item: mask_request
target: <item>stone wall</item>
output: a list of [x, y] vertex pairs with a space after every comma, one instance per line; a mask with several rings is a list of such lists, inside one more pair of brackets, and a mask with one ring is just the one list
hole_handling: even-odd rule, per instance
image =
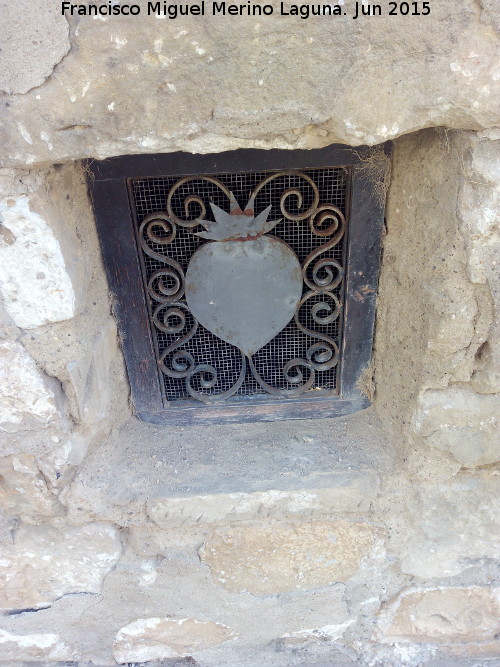
[[186, 429], [161, 429], [129, 421], [128, 390], [83, 172], [76, 162], [31, 171], [3, 170], [0, 286], [3, 296], [0, 497], [4, 527], [0, 565], [0, 605], [6, 615], [0, 625], [0, 661], [90, 661], [100, 665], [194, 658], [199, 665], [310, 665], [325, 660], [330, 664], [457, 664], [471, 657], [485, 661], [498, 657], [499, 590], [494, 583], [499, 546], [498, 477], [498, 328], [498, 156], [495, 142], [477, 133], [430, 129], [396, 140], [387, 208], [374, 361], [375, 411], [336, 420]]
[[411, 443], [405, 453], [417, 467], [422, 464], [422, 453], [439, 450], [448, 454], [444, 459], [458, 470], [491, 464], [500, 459], [498, 357], [500, 231], [499, 227], [500, 179], [499, 143], [475, 134], [431, 130], [400, 139], [395, 145], [392, 181], [386, 209], [387, 231], [384, 242], [383, 266], [380, 284], [375, 352], [377, 407], [381, 416]]
[[[500, 335], [499, 135], [496, 6], [488, 0], [454, 2], [433, 0], [429, 21], [387, 16], [364, 21], [236, 18], [222, 20], [65, 17], [41, 0], [22, 0], [3, 9], [4, 45], [0, 54], [2, 104], [0, 192], [0, 605], [0, 662], [14, 662], [177, 665], [232, 666], [469, 664], [500, 659], [498, 558], [499, 546], [498, 502]], [[374, 144], [395, 138], [391, 182], [388, 194], [373, 369], [374, 406], [366, 412], [340, 419], [221, 427], [161, 428], [140, 424], [130, 416], [129, 391], [80, 158], [160, 151], [216, 152], [237, 147], [309, 148], [333, 143]]]
[[354, 20], [354, 2], [347, 0], [341, 17], [314, 17], [308, 20], [278, 15], [278, 2], [273, 17], [218, 16], [165, 18], [146, 15], [147, 0], [137, 0], [143, 10], [139, 17], [113, 16], [109, 17], [61, 16], [59, 3], [47, 3], [43, 0], [18, 0], [15, 5], [6, 4], [3, 16], [4, 47], [0, 55], [0, 91], [5, 91], [0, 143], [3, 147], [0, 166], [21, 168], [42, 162], [52, 163], [86, 157], [103, 159], [113, 155], [178, 151], [208, 153], [243, 147], [266, 148], [311, 148], [336, 143], [373, 145], [423, 128], [439, 126], [480, 131], [498, 126], [498, 15], [495, 0], [432, 0], [430, 16], [390, 16], [386, 1], [383, 16]]
[[34, 518], [51, 514], [51, 509], [60, 507], [55, 497], [84, 457], [90, 444], [107, 436], [114, 424], [123, 422], [130, 413], [128, 402], [129, 391], [106, 282], [83, 172], [74, 165], [60, 166], [32, 172], [5, 170], [2, 175], [0, 262], [0, 288], [3, 299], [0, 327], [0, 442], [2, 450], [2, 494], [12, 509], [19, 502], [17, 513]]

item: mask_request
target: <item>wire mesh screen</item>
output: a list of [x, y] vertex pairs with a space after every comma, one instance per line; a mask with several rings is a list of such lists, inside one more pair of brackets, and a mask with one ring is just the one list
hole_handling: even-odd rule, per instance
[[[129, 186], [152, 329], [164, 387], [164, 398], [168, 401], [191, 398], [209, 401], [225, 394], [241, 398], [271, 393], [282, 397], [320, 393], [337, 393], [343, 314], [342, 308], [344, 288], [343, 274], [347, 240], [348, 194], [350, 178], [350, 169], [334, 167], [281, 172], [221, 173], [208, 176], [176, 176], [130, 179]], [[242, 352], [204, 328], [190, 312], [185, 296], [183, 282], [191, 257], [203, 244], [215, 242], [195, 235], [205, 230], [198, 220], [215, 221], [210, 202], [229, 212], [228, 190], [232, 193], [243, 210], [252, 193], [256, 192], [253, 208], [255, 217], [271, 204], [268, 220], [281, 220], [268, 234], [284, 241], [294, 252], [303, 270], [303, 303], [286, 327], [255, 353], [243, 368]]]

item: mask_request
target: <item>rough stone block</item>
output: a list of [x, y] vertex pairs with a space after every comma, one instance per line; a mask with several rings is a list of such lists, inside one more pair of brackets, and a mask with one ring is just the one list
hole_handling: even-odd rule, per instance
[[76, 429], [63, 439], [54, 439], [51, 447], [37, 456], [37, 462], [40, 469], [46, 480], [49, 481], [53, 489], [61, 489], [65, 487], [71, 479], [74, 473], [76, 466], [81, 463], [87, 452], [89, 445], [94, 440], [94, 433], [90, 432], [81, 432], [81, 429]]
[[[377, 496], [379, 485], [378, 469], [390, 469], [391, 446], [373, 412], [368, 410], [352, 418], [310, 421], [291, 421], [268, 424], [227, 425], [217, 427], [161, 428], [131, 420], [86, 457], [70, 485], [62, 493], [62, 501], [68, 508], [70, 523], [85, 523], [100, 517], [122, 525], [139, 525], [152, 518], [162, 528], [175, 530], [182, 526], [206, 526], [212, 522], [269, 518], [284, 519], [299, 515], [302, 520], [328, 520], [333, 512], [367, 512]], [[119, 485], [109, 485], [117, 470], [121, 471]]]
[[3, 6], [2, 48], [0, 55], [0, 90], [12, 94], [23, 94], [35, 87], [40, 86], [51, 73], [60, 60], [66, 55], [70, 48], [68, 22], [55, 5], [49, 5], [43, 0], [21, 0], [15, 4], [7, 3]]
[[394, 145], [392, 177], [386, 211], [388, 233], [384, 238], [384, 251], [380, 283], [375, 346], [375, 362], [377, 387], [376, 402], [380, 414], [399, 431], [404, 440], [408, 440], [408, 418], [418, 406], [419, 397], [429, 387], [436, 389], [447, 387], [450, 383], [469, 382], [475, 364], [474, 354], [487, 333], [486, 324], [479, 337], [478, 326], [482, 316], [477, 287], [471, 283], [467, 271], [468, 251], [460, 230], [461, 223], [457, 210], [457, 196], [463, 181], [462, 167], [464, 148], [463, 134], [429, 130], [401, 138]]
[[313, 589], [348, 580], [355, 574], [363, 561], [374, 557], [375, 552], [380, 546], [380, 531], [369, 524], [336, 521], [330, 522], [277, 523], [273, 522], [243, 524], [236, 524], [213, 531], [199, 552], [201, 560], [209, 566], [213, 577], [220, 585], [232, 592], [248, 592], [258, 595], [267, 595], [288, 591]]
[[417, 434], [424, 437], [427, 443], [449, 453], [464, 466], [469, 467], [493, 463], [500, 460], [500, 396], [479, 394], [465, 387], [453, 386], [441, 391], [428, 391], [421, 397], [419, 407], [414, 418], [414, 429]]
[[4, 305], [3, 300], [0, 295], [0, 339], [9, 339], [14, 340], [18, 338], [20, 334], [20, 330], [17, 328], [9, 314], [7, 312]]
[[424, 580], [446, 578], [459, 575], [481, 559], [496, 559], [500, 551], [500, 489], [498, 477], [486, 471], [480, 476], [460, 474], [455, 480], [439, 485], [425, 484], [407, 497], [408, 520], [411, 530], [406, 532], [407, 543], [400, 552], [401, 568], [404, 573], [419, 577]]
[[58, 516], [64, 513], [64, 508], [50, 490], [45, 479], [37, 465], [34, 457], [26, 454], [21, 454], [0, 458], [0, 506], [7, 514], [25, 517], [41, 517]]
[[31, 209], [29, 198], [25, 195], [0, 200], [0, 218], [2, 222], [0, 240], [0, 286], [6, 309], [17, 326], [24, 329], [30, 329], [53, 322], [58, 322], [73, 317], [76, 312], [76, 296], [73, 284], [67, 270], [60, 244], [51, 227], [40, 214]]
[[71, 387], [71, 394], [76, 403], [76, 418], [81, 422], [87, 424], [93, 424], [105, 418], [108, 412], [113, 389], [112, 384], [114, 379], [111, 375], [111, 366], [118, 350], [117, 329], [113, 319], [108, 318], [102, 327], [100, 332], [93, 337], [88, 346], [89, 352], [80, 358], [68, 362], [66, 366]]
[[22, 635], [13, 634], [0, 628], [0, 660], [17, 662], [24, 661], [73, 661], [79, 658], [76, 650], [68, 646], [57, 634], [45, 633]]
[[476, 355], [477, 364], [471, 379], [471, 385], [474, 390], [482, 394], [500, 393], [500, 302], [496, 310], [498, 314], [492, 329], [491, 339], [485, 342], [478, 351]]
[[118, 633], [113, 646], [113, 655], [119, 664], [134, 662], [143, 662], [189, 656], [237, 637], [227, 626], [212, 622], [205, 622], [192, 619], [168, 617], [170, 618], [151, 618], [139, 619], [122, 628]]
[[410, 590], [401, 593], [397, 599], [382, 611], [379, 620], [379, 627], [384, 641], [402, 641], [439, 643], [472, 642], [493, 639], [500, 630], [500, 590], [477, 587], [467, 588], [441, 588]]
[[[500, 655], [500, 639], [481, 642], [469, 642], [461, 644], [450, 644], [447, 648], [446, 652], [460, 659], [482, 658], [488, 660], [497, 660]], [[494, 665], [496, 663], [485, 663]]]
[[467, 242], [469, 254], [468, 263], [469, 276], [472, 282], [487, 286], [492, 308], [492, 320], [487, 342], [480, 349], [476, 357], [477, 365], [471, 382], [474, 389], [480, 393], [500, 393], [500, 273], [498, 269], [500, 261], [500, 141], [492, 141], [470, 134], [467, 155], [464, 166], [464, 178], [460, 193], [458, 210], [462, 223], [462, 233]]
[[49, 384], [46, 377], [39, 371], [33, 359], [26, 351], [22, 345], [14, 341], [0, 341], [0, 423], [3, 430], [13, 430], [25, 428], [32, 422], [39, 428], [47, 426], [51, 422], [59, 418], [60, 414], [57, 408], [55, 392]]
[[465, 236], [469, 249], [469, 276], [473, 283], [499, 282], [498, 267], [495, 263], [500, 254], [500, 141], [492, 141], [480, 138], [471, 133], [467, 136], [469, 152], [463, 165], [465, 177], [459, 195], [459, 214], [462, 224], [462, 231]]
[[285, 647], [300, 647], [309, 644], [319, 642], [335, 642], [343, 636], [348, 627], [355, 623], [355, 619], [351, 619], [342, 624], [328, 625], [318, 628], [312, 629], [308, 629], [287, 633], [280, 637], [278, 641], [280, 646]]
[[[222, 16], [205, 16], [202, 23], [194, 17], [179, 17], [174, 21], [159, 20], [143, 11], [140, 16], [70, 17], [77, 47], [58, 65], [57, 75], [27, 95], [13, 95], [4, 111], [4, 166], [24, 165], [37, 161], [56, 162], [83, 157], [107, 158], [112, 155], [183, 150], [199, 154], [242, 148], [308, 148], [336, 143], [375, 144], [429, 126], [487, 129], [499, 124], [496, 53], [495, 10], [487, 9], [486, 0], [462, 0], [458, 11], [450, 11], [449, 3], [433, 3], [431, 15], [416, 17], [383, 15], [353, 21], [355, 2], [338, 8], [348, 15], [313, 17], [301, 22], [300, 17], [275, 15], [263, 17], [235, 16], [232, 30]], [[52, 13], [38, 0], [35, 7], [18, 14], [26, 19], [8, 25], [8, 45], [22, 43], [21, 55], [13, 54], [13, 65], [21, 66], [28, 82], [7, 87], [20, 93], [48, 72], [68, 42], [59, 32], [65, 26], [61, 15], [52, 27]], [[37, 47], [31, 52], [23, 43], [34, 27], [30, 17], [37, 15], [51, 48], [40, 58]], [[289, 67], [299, 53], [303, 54], [300, 67]], [[382, 74], [384, 95], [380, 97], [380, 79], [373, 73]], [[194, 96], [197, 103], [186, 106], [186, 100]], [[31, 65], [36, 58], [35, 76], [31, 76]], [[240, 84], [235, 95], [235, 71]], [[269, 49], [273, 50], [272, 67], [269, 62]], [[163, 111], [167, 106], [169, 111], [167, 124]]]
[[319, 474], [303, 481], [294, 480], [300, 489], [271, 489], [265, 491], [203, 494], [189, 496], [154, 498], [148, 504], [148, 514], [159, 526], [167, 528], [173, 526], [228, 521], [271, 518], [314, 517], [324, 517], [333, 512], [358, 512], [368, 510], [372, 501], [376, 498], [379, 482], [377, 474], [372, 471], [346, 471], [344, 472]]
[[7, 610], [40, 609], [50, 606], [53, 601], [68, 593], [87, 592], [99, 593], [104, 578], [114, 566], [121, 553], [121, 543], [118, 531], [113, 526], [103, 523], [92, 523], [78, 528], [68, 527], [63, 524], [32, 526], [21, 525], [16, 532], [13, 544], [3, 545], [0, 558], [0, 609]]

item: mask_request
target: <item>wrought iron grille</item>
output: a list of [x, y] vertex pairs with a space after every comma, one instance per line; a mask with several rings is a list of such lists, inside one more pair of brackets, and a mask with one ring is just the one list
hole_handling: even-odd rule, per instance
[[378, 147], [333, 145], [314, 150], [238, 150], [209, 155], [183, 153], [130, 155], [87, 162], [88, 183], [130, 384], [133, 404], [139, 419], [158, 424], [203, 424], [331, 417], [351, 413], [369, 406], [370, 369], [384, 211], [391, 146], [387, 144]]
[[[344, 272], [346, 257], [351, 169], [347, 167], [328, 167], [297, 170], [226, 173], [190, 176], [173, 176], [129, 179], [128, 184], [152, 333], [160, 372], [164, 399], [170, 401], [195, 398], [203, 403], [269, 394], [292, 398], [302, 395], [330, 395], [338, 393], [344, 295]], [[193, 256], [204, 244], [218, 242], [196, 235], [217, 224], [211, 204], [226, 212], [231, 208], [230, 192], [242, 208], [253, 195], [252, 214], [255, 218], [270, 206], [268, 220], [282, 220], [262, 237], [277, 237], [286, 243], [301, 264], [302, 293], [289, 322], [263, 346], [249, 354], [221, 338], [197, 321], [186, 298], [186, 273]], [[255, 312], [255, 327], [264, 326], [261, 313]], [[203, 290], [204, 275], [198, 275], [196, 279]], [[274, 280], [279, 279], [279, 272], [274, 271]]]

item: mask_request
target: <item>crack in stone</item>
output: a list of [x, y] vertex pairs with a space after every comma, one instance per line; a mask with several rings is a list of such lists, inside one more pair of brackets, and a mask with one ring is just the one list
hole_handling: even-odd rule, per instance
[[58, 61], [53, 66], [51, 71], [40, 84], [34, 86], [23, 92], [14, 92], [0, 91], [2, 97], [17, 97], [26, 95], [41, 88], [53, 77], [57, 70], [71, 52], [73, 47], [71, 29], [69, 22], [66, 16], [64, 16], [67, 26], [67, 31], [68, 47], [66, 51]]
[[32, 608], [14, 609], [8, 610], [4, 612], [6, 616], [14, 616], [21, 615], [27, 613], [35, 613], [49, 608], [48, 606], [46, 607]]

